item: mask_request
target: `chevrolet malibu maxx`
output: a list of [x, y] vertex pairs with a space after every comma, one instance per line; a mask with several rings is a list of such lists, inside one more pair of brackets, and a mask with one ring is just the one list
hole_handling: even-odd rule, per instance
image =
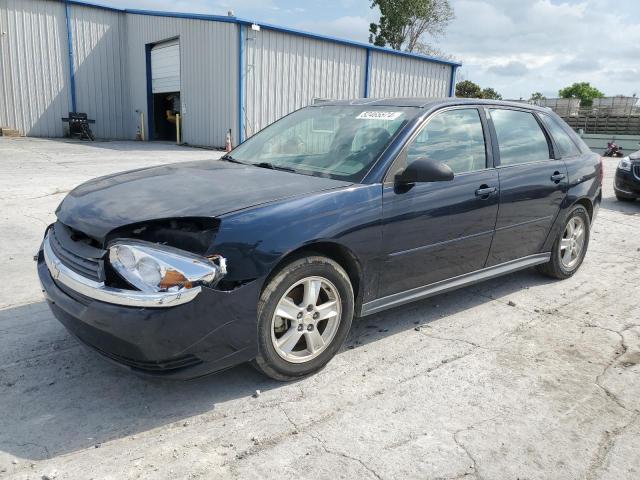
[[53, 315], [78, 339], [102, 355], [137, 372], [179, 379], [194, 378], [249, 361], [265, 374], [279, 380], [295, 379], [320, 370], [340, 350], [354, 319], [534, 265], [543, 274], [562, 280], [574, 275], [583, 261], [589, 242], [590, 229], [601, 201], [602, 162], [560, 118], [549, 110], [524, 104], [479, 100], [398, 98], [327, 102], [298, 110], [265, 128], [220, 159], [147, 168], [94, 179], [73, 189], [56, 209], [57, 221], [48, 227], [37, 258], [39, 277]]

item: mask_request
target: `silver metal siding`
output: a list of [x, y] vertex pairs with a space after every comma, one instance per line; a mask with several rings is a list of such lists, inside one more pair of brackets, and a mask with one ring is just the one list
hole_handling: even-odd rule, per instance
[[129, 84], [131, 101], [127, 112], [128, 120], [133, 127], [139, 124], [135, 109], [145, 112], [145, 124], [148, 132], [147, 103], [147, 85], [145, 45], [177, 37], [180, 39], [181, 77], [181, 100], [183, 123], [183, 138], [185, 142], [195, 145], [224, 146], [226, 131], [231, 128], [235, 131], [237, 123], [238, 71], [238, 26], [234, 24], [200, 20], [127, 14]]
[[67, 116], [70, 107], [69, 76], [66, 27], [64, 6], [61, 2], [36, 0], [0, 0], [0, 31], [6, 31], [6, 35], [0, 37], [0, 126], [15, 128], [25, 135], [49, 137], [61, 136], [63, 132], [61, 117]]
[[245, 42], [245, 115], [244, 119], [245, 137], [248, 137], [286, 114], [312, 103], [315, 98], [345, 99], [363, 97], [366, 56], [365, 49], [268, 30], [254, 31], [247, 27], [241, 27], [246, 29]]
[[91, 127], [96, 136], [100, 138], [129, 139], [135, 138], [136, 130], [131, 125], [126, 114], [130, 106], [126, 64], [126, 21], [125, 14], [102, 9], [80, 6], [72, 6], [70, 18], [73, 44], [77, 110], [88, 114], [89, 118], [97, 120]]
[[372, 51], [371, 60], [370, 85], [369, 97], [448, 97], [452, 66], [383, 52]]

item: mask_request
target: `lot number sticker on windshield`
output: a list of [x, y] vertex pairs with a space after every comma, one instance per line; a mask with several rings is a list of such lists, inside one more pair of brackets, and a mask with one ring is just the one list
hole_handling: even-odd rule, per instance
[[364, 111], [357, 116], [356, 119], [377, 120], [394, 120], [401, 116], [403, 112], [379, 111]]

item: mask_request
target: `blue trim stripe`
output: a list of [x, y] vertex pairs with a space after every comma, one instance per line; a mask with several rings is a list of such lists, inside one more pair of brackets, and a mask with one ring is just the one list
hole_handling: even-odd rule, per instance
[[244, 25], [240, 24], [238, 26], [239, 31], [238, 36], [239, 41], [238, 48], [238, 128], [238, 135], [237, 133], [238, 145], [244, 141], [244, 108], [245, 86], [244, 76], [245, 38], [245, 29]]
[[285, 33], [307, 38], [331, 42], [343, 45], [364, 48], [370, 51], [380, 52], [423, 60], [446, 65], [457, 66], [461, 66], [461, 63], [435, 57], [408, 52], [400, 51], [355, 41], [338, 38], [331, 36], [313, 33], [285, 27], [264, 23], [259, 23], [236, 17], [216, 15], [170, 12], [135, 9], [119, 9], [98, 4], [85, 2], [76, 0], [66, 0], [69, 4], [93, 7], [107, 10], [141, 15], [165, 17], [179, 18], [232, 23], [248, 26], [257, 23], [264, 29]]
[[371, 61], [371, 49], [367, 47], [366, 54], [365, 70], [364, 89], [364, 98], [369, 98], [370, 92], [370, 83]]
[[[146, 140], [149, 141], [153, 140], [155, 127], [153, 102], [152, 81], [151, 58], [151, 52], [154, 44], [145, 44], [145, 60], [146, 82], [147, 113], [146, 125], [147, 131]], [[144, 124], [141, 128], [145, 128]]]
[[449, 97], [455, 97], [456, 77], [457, 70], [458, 66], [452, 66], [451, 69], [450, 86]]
[[73, 40], [71, 27], [70, 14], [70, 2], [65, 0], [65, 9], [66, 25], [68, 45], [69, 66], [70, 80], [71, 108], [71, 112], [77, 112], [76, 93], [75, 71], [74, 62]]

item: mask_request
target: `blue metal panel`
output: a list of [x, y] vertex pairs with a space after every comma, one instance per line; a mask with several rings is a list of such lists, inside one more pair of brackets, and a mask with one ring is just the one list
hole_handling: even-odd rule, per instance
[[245, 86], [244, 75], [245, 37], [245, 28], [241, 23], [237, 26], [239, 31], [238, 36], [239, 41], [238, 50], [238, 129], [238, 145], [244, 141], [244, 108]]
[[451, 71], [450, 88], [449, 93], [449, 97], [455, 97], [456, 76], [458, 66], [452, 66]]
[[65, 4], [65, 9], [66, 25], [68, 44], [69, 65], [70, 81], [71, 107], [72, 112], [77, 112], [76, 95], [75, 70], [74, 65], [73, 42], [70, 18], [70, 5], [68, 1]]
[[364, 97], [367, 98], [369, 97], [370, 87], [370, 82], [371, 60], [371, 49], [367, 47], [366, 55], [365, 70], [364, 93]]

